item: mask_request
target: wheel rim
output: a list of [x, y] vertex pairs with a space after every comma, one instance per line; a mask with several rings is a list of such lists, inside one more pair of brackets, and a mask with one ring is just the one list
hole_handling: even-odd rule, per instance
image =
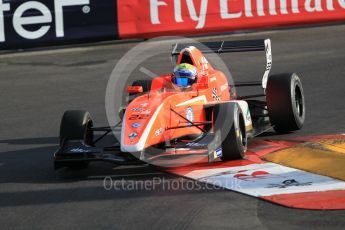
[[239, 131], [240, 141], [243, 147], [244, 147], [244, 151], [246, 151], [247, 143], [246, 134], [244, 121], [242, 122], [240, 122]]
[[299, 86], [296, 86], [295, 89], [295, 100], [296, 112], [299, 117], [302, 117], [303, 115], [304, 110], [303, 105], [303, 98], [302, 93]]
[[246, 151], [247, 141], [245, 135], [242, 130], [241, 128], [240, 131], [240, 140], [243, 146], [245, 151]]

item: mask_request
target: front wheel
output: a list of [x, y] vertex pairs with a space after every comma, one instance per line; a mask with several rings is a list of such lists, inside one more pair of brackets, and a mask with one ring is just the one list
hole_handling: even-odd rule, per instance
[[244, 119], [243, 113], [240, 107], [237, 103], [223, 103], [215, 105], [213, 114], [215, 123], [214, 128], [216, 133], [220, 131], [222, 152], [221, 160], [226, 161], [240, 159], [242, 159], [247, 148], [247, 138]]
[[[73, 140], [81, 140], [87, 145], [93, 146], [93, 133], [90, 129], [92, 128], [93, 124], [91, 116], [88, 111], [76, 110], [69, 110], [64, 113], [61, 123], [60, 128], [60, 145], [62, 145], [64, 141]], [[82, 161], [80, 162], [70, 162], [63, 165], [71, 168], [87, 168], [90, 162]]]
[[82, 140], [85, 144], [90, 145], [94, 144], [93, 143], [93, 133], [90, 129], [92, 128], [93, 124], [93, 122], [90, 113], [86, 111], [80, 110], [69, 110], [65, 112], [61, 121], [60, 128], [60, 144], [67, 140]]

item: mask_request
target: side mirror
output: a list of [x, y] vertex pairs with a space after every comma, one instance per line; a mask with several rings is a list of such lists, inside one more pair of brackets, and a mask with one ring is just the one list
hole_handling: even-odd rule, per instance
[[126, 107], [120, 107], [118, 115], [120, 118], [122, 120], [124, 116], [126, 109]]
[[127, 93], [133, 94], [142, 93], [143, 93], [143, 87], [141, 86], [128, 86], [127, 89]]

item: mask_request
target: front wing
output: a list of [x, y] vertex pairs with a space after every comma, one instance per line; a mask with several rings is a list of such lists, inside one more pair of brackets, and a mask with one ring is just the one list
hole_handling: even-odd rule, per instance
[[154, 164], [164, 158], [174, 156], [179, 157], [196, 155], [206, 157], [210, 163], [220, 158], [222, 153], [221, 147], [221, 139], [219, 134], [208, 133], [199, 138], [194, 141], [185, 142], [181, 141], [172, 146], [170, 146], [164, 149], [155, 149], [153, 154], [150, 147], [139, 153], [125, 153], [120, 151], [120, 146], [118, 145], [107, 147], [96, 147], [87, 145], [81, 140], [68, 140], [64, 141], [58, 150], [54, 153], [54, 167], [56, 170], [61, 168], [70, 166], [71, 164], [83, 162], [103, 161], [113, 163], [119, 165], [123, 165], [146, 164], [144, 163]]

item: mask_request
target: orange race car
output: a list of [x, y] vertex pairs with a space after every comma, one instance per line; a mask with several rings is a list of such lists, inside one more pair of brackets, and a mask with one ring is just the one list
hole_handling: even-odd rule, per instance
[[[209, 161], [222, 160], [224, 161], [243, 158], [247, 145], [247, 140], [260, 134], [273, 127], [277, 132], [287, 132], [300, 129], [304, 123], [305, 115], [305, 108], [302, 84], [296, 73], [290, 73], [268, 76], [272, 65], [271, 44], [270, 39], [259, 40], [209, 42], [201, 44], [177, 44], [173, 47], [172, 56], [176, 58], [176, 66], [173, 73], [157, 77], [152, 80], [138, 80], [126, 89], [131, 98], [128, 106], [123, 110], [122, 122], [118, 125], [121, 129], [121, 140], [115, 141], [113, 146], [100, 147], [95, 144], [107, 134], [113, 131], [117, 127], [94, 127], [90, 114], [86, 111], [74, 110], [66, 111], [62, 119], [60, 131], [60, 147], [54, 155], [55, 169], [63, 167], [86, 167], [90, 161], [108, 161], [118, 164], [124, 164], [149, 163], [166, 156], [202, 155], [207, 157]], [[212, 67], [203, 53], [211, 52], [221, 53], [246, 51], [265, 51], [267, 62], [266, 68], [261, 81], [229, 83], [224, 73]], [[262, 94], [240, 96], [236, 94], [235, 87], [260, 86], [264, 89]], [[106, 132], [98, 138], [94, 138], [94, 132]]]

